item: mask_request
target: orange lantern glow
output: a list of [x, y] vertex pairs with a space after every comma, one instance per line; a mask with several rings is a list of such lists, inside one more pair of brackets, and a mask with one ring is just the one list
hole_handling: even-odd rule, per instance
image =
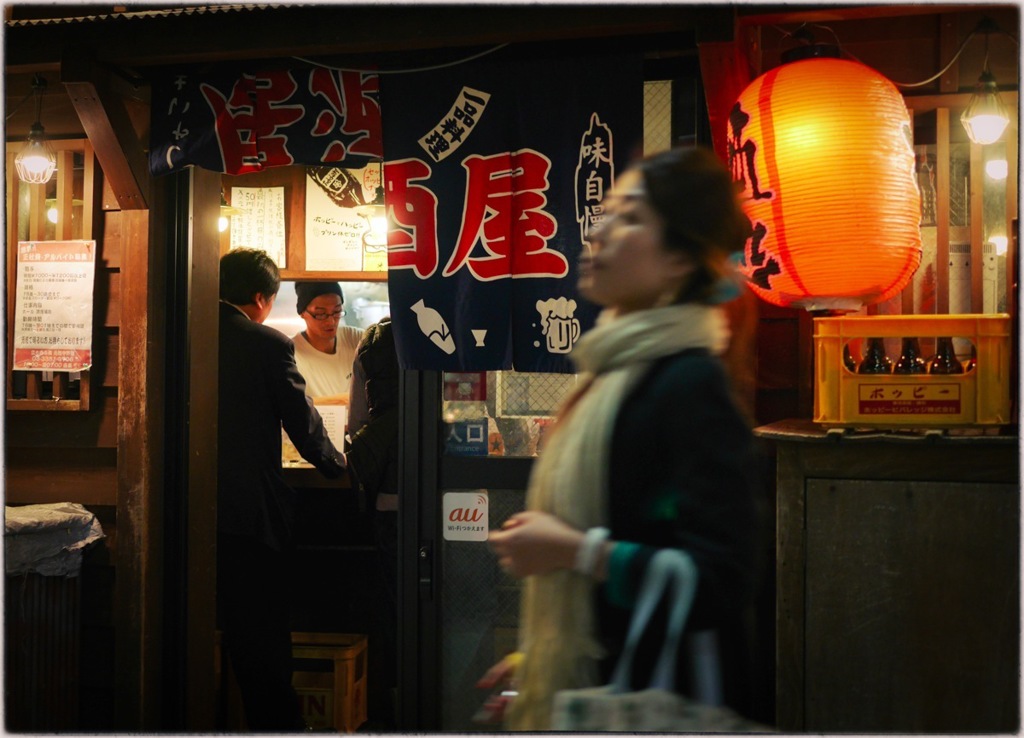
[[834, 58], [811, 58], [784, 64], [755, 79], [740, 95], [729, 116], [729, 158], [734, 178], [744, 186], [744, 208], [753, 228], [740, 267], [756, 293], [770, 303], [813, 310], [850, 311], [893, 297], [907, 284], [921, 260], [920, 197], [916, 182], [909, 116], [902, 98], [892, 82], [860, 63]]

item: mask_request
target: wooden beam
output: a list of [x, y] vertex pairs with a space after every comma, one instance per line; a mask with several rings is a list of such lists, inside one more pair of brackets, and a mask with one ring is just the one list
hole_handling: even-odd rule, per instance
[[733, 12], [731, 5], [682, 5], [678, 4], [563, 6], [481, 4], [389, 7], [324, 3], [286, 6], [233, 6], [227, 10], [189, 12], [185, 9], [169, 14], [130, 18], [112, 17], [103, 21], [7, 25], [4, 41], [8, 68], [31, 70], [52, 60], [60, 48], [82, 42], [83, 36], [105, 62], [127, 66], [173, 65], [217, 61], [321, 56], [326, 63], [341, 56], [364, 55], [371, 61], [391, 52], [437, 50], [446, 62], [464, 56], [464, 50], [505, 44], [666, 34], [715, 27]]
[[972, 142], [970, 145], [969, 192], [970, 224], [970, 313], [984, 313], [983, 277], [984, 265], [983, 245], [985, 240], [984, 224], [984, 168], [982, 150], [982, 145]]
[[809, 5], [804, 7], [781, 5], [775, 7], [752, 4], [746, 8], [742, 5], [737, 6], [738, 21], [741, 26], [836, 22], [900, 17], [920, 15], [933, 15], [977, 11], [979, 6], [922, 3], [911, 5], [891, 5], [887, 4], [855, 5], [827, 7]]
[[950, 231], [950, 169], [949, 108], [941, 107], [936, 110], [936, 282], [936, 313], [940, 315], [948, 315], [950, 310], [949, 299], [950, 283], [949, 279]]
[[61, 79], [79, 116], [102, 169], [113, 190], [121, 210], [140, 210], [148, 207], [140, 182], [145, 180], [147, 168], [143, 147], [136, 134], [122, 102], [109, 92], [109, 85], [105, 79], [108, 75], [101, 70], [81, 51], [69, 50], [63, 57], [61, 67]]
[[160, 729], [161, 662], [163, 595], [163, 415], [159, 410], [164, 400], [162, 311], [160, 305], [164, 272], [151, 268], [153, 257], [150, 236], [150, 214], [147, 209], [121, 212], [123, 240], [122, 259], [123, 290], [121, 296], [124, 319], [120, 327], [119, 376], [117, 411], [117, 524], [120, 543], [116, 561], [115, 615], [117, 626], [115, 693], [115, 729], [148, 732]]
[[188, 352], [191, 359], [188, 365], [188, 480], [187, 603], [186, 730], [206, 733], [214, 728], [216, 709], [214, 697], [216, 689], [213, 658], [216, 623], [215, 589], [217, 512], [216, 496], [209, 493], [217, 487], [218, 352], [219, 324], [217, 318], [219, 307], [219, 234], [217, 228], [221, 186], [221, 174], [194, 167], [190, 169], [189, 238]]

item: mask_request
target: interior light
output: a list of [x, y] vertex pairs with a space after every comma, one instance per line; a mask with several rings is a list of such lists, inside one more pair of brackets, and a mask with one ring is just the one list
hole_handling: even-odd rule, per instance
[[220, 213], [218, 221], [218, 230], [223, 233], [229, 228], [229, 218], [235, 215], [240, 215], [246, 212], [244, 209], [231, 206], [227, 201], [222, 188], [220, 196]]
[[994, 159], [986, 162], [985, 167], [986, 174], [992, 179], [997, 180], [1005, 180], [1008, 176], [1008, 162], [1004, 159]]
[[19, 178], [23, 181], [30, 184], [42, 184], [48, 182], [56, 168], [56, 157], [52, 149], [45, 139], [44, 128], [41, 123], [41, 115], [42, 95], [47, 85], [46, 80], [38, 74], [33, 79], [32, 92], [37, 98], [36, 120], [30, 128], [27, 142], [15, 158], [15, 165]]
[[993, 236], [988, 239], [993, 245], [997, 256], [1005, 256], [1008, 250], [1008, 238], [1005, 236]]
[[364, 247], [369, 251], [380, 251], [386, 248], [387, 242], [387, 226], [388, 226], [383, 183], [383, 166], [381, 162], [380, 184], [376, 187], [376, 194], [373, 202], [356, 208], [357, 214], [364, 218], [368, 226], [362, 237]]
[[985, 53], [982, 72], [976, 84], [974, 93], [961, 116], [961, 120], [971, 141], [983, 145], [990, 144], [998, 140], [1002, 135], [1009, 123], [1009, 116], [999, 96], [998, 86], [994, 77], [989, 69], [988, 42], [989, 32], [994, 26], [990, 23], [983, 22], [979, 27], [985, 34]]

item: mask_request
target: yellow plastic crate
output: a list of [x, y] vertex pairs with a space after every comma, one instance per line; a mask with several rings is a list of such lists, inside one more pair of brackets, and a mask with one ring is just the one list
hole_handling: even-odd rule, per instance
[[[1010, 374], [1011, 318], [1004, 314], [963, 314], [959, 315], [851, 316], [814, 319], [815, 377], [814, 400], [814, 421], [827, 426], [848, 426], [884, 428], [994, 426], [1010, 424], [1011, 379]], [[843, 363], [843, 348], [848, 342], [863, 343], [870, 337], [897, 339], [911, 336], [921, 339], [923, 353], [927, 359], [929, 339], [944, 337], [968, 339], [976, 348], [976, 366], [965, 374], [943, 375], [858, 374], [848, 370]], [[889, 356], [895, 363], [899, 353]]]

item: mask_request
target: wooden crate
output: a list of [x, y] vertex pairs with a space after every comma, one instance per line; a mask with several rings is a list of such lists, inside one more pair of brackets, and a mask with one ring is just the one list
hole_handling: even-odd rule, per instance
[[317, 633], [292, 632], [293, 656], [296, 660], [293, 682], [301, 703], [303, 717], [311, 729], [333, 729], [342, 732], [353, 732], [367, 720], [367, 636], [360, 634]]
[[[359, 634], [292, 632], [294, 666], [293, 683], [300, 702], [301, 712], [309, 728], [320, 731], [327, 730], [352, 733], [367, 720], [367, 636]], [[218, 690], [223, 690], [219, 699], [227, 723], [223, 726], [228, 732], [247, 731], [239, 692], [228, 664], [221, 664], [220, 644], [221, 634], [218, 630], [215, 641], [217, 652], [216, 662]]]

